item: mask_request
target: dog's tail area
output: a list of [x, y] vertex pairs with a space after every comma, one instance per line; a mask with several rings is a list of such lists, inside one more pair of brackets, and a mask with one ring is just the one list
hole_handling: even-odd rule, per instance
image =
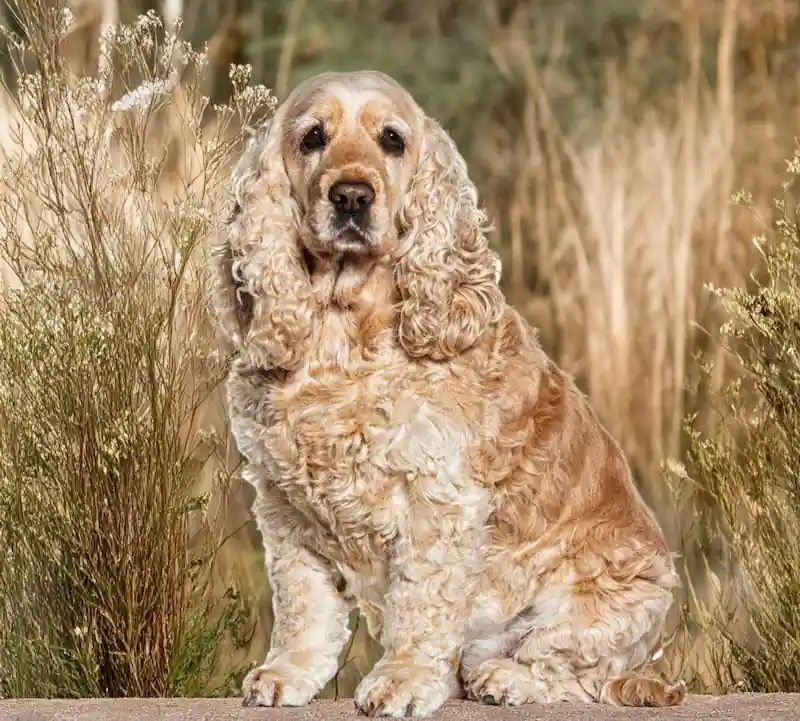
[[685, 682], [681, 681], [671, 684], [661, 679], [631, 673], [610, 680], [604, 683], [599, 694], [599, 702], [619, 707], [668, 707], [681, 705], [685, 699], [687, 694]]

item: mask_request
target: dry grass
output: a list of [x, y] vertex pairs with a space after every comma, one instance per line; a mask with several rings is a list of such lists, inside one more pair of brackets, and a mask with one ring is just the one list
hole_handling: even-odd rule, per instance
[[[242, 130], [270, 101], [265, 89], [250, 88], [239, 71], [232, 106], [215, 108], [212, 123], [205, 120], [206, 104], [196, 82], [205, 60], [149, 16], [104, 35], [97, 76], [76, 77], [58, 48], [72, 25], [69, 12], [33, 2], [17, 7], [21, 25], [29, 30], [26, 44], [14, 39], [18, 62], [35, 60], [35, 70], [17, 66], [17, 95], [8, 96], [9, 117], [0, 194], [0, 250], [5, 280], [0, 297], [0, 657], [0, 696], [192, 695], [206, 693], [215, 676], [221, 643], [240, 643], [248, 624], [238, 592], [214, 584], [219, 546], [224, 539], [224, 520], [197, 487], [201, 472], [215, 471], [215, 492], [224, 495], [229, 479], [224, 439], [211, 437], [204, 412], [224, 373], [206, 313], [203, 239], [212, 231], [230, 163], [240, 146]], [[238, 671], [225, 658], [224, 675]], [[217, 688], [230, 691], [223, 677]]]
[[[670, 475], [678, 498], [687, 497], [698, 514], [687, 530], [692, 536], [717, 543], [716, 559], [704, 569], [711, 582], [705, 594], [695, 595], [695, 578], [689, 585], [695, 610], [691, 619], [699, 635], [706, 639], [706, 651], [698, 669], [716, 689], [738, 689], [755, 692], [797, 692], [800, 666], [800, 626], [797, 610], [800, 585], [800, 545], [796, 531], [798, 521], [800, 437], [800, 239], [797, 192], [800, 169], [800, 145], [788, 164], [787, 178], [774, 197], [778, 218], [765, 224], [755, 243], [764, 262], [764, 276], [753, 288], [733, 287], [713, 290], [725, 309], [726, 321], [720, 330], [720, 346], [732, 361], [731, 381], [711, 394], [722, 420], [711, 433], [692, 420], [686, 425], [691, 440], [684, 464], [672, 464]], [[705, 377], [715, 373], [716, 359], [705, 357], [703, 363]], [[747, 193], [741, 193], [738, 202], [751, 207]]]

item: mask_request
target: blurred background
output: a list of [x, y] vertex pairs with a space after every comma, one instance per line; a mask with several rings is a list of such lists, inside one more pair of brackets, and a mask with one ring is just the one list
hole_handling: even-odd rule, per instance
[[[95, 68], [99, 27], [116, 13], [125, 22], [150, 9], [183, 21], [183, 36], [197, 44], [209, 43], [214, 59], [207, 92], [218, 103], [230, 96], [229, 62], [252, 64], [254, 81], [267, 85], [281, 100], [298, 81], [323, 70], [379, 69], [395, 77], [449, 130], [465, 157], [495, 224], [493, 243], [504, 259], [504, 288], [509, 298], [539, 329], [543, 345], [575, 378], [629, 456], [638, 485], [656, 511], [675, 550], [684, 552], [689, 568], [700, 563], [696, 538], [686, 545], [692, 512], [680, 506], [665, 479], [661, 464], [683, 459], [688, 447], [682, 421], [692, 414], [709, 429], [717, 421], [709, 402], [709, 383], [699, 384], [698, 352], [718, 356], [710, 386], [724, 384], [727, 364], [712, 339], [720, 323], [719, 309], [706, 287], [750, 282], [762, 272], [751, 238], [760, 228], [754, 216], [731, 205], [730, 195], [745, 186], [761, 219], [768, 221], [800, 118], [800, 2], [783, 0], [168, 0], [163, 4], [128, 0], [116, 6], [97, 0], [73, 0], [75, 23], [67, 49], [76, 68]], [[233, 535], [222, 552], [221, 577], [239, 588], [259, 626], [249, 643], [233, 652], [238, 660], [261, 660], [266, 651], [271, 614], [258, 533], [249, 518], [250, 489], [235, 483], [226, 500], [226, 524]], [[348, 694], [376, 648], [359, 632], [339, 680], [326, 693]], [[218, 397], [214, 410], [224, 431], [224, 408]], [[681, 604], [674, 623], [681, 624]]]

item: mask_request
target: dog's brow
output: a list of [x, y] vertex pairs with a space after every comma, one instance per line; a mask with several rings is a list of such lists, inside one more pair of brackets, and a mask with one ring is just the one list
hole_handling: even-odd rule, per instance
[[317, 115], [310, 112], [308, 112], [293, 120], [290, 125], [290, 128], [296, 132], [301, 132], [308, 131], [316, 125], [321, 123], [324, 124], [324, 120]]
[[385, 122], [385, 127], [389, 128], [396, 131], [404, 137], [407, 137], [411, 135], [411, 129], [407, 123], [398, 116], [392, 116]]
[[[363, 105], [359, 112], [359, 120], [363, 123], [365, 116], [369, 116], [374, 120], [380, 120], [382, 127], [390, 127], [405, 136], [409, 136], [412, 132], [409, 124], [405, 119], [403, 112], [394, 102], [389, 103], [383, 102], [376, 103], [374, 98], [370, 98], [370, 101]], [[385, 101], [385, 95], [380, 99]]]

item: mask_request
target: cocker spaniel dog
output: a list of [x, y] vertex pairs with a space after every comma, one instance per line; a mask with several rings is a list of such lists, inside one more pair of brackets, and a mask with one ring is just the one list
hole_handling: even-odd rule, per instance
[[232, 433], [247, 462], [245, 476], [258, 492], [253, 511], [262, 534], [275, 617], [269, 654], [243, 683], [244, 705], [299, 706], [310, 702], [334, 675], [349, 636], [348, 615], [355, 604], [384, 653], [355, 691], [355, 704], [363, 715], [426, 716], [454, 697], [501, 705], [567, 701], [653, 706], [681, 704], [686, 690], [643, 673], [658, 648], [678, 578], [661, 530], [634, 487], [625, 457], [568, 376], [544, 354], [535, 332], [505, 300], [499, 285], [499, 260], [487, 243], [485, 217], [464, 161], [446, 132], [394, 80], [378, 72], [325, 73], [298, 86], [252, 139], [233, 175], [234, 203], [212, 252], [213, 306], [218, 324], [235, 352], [227, 384]]

